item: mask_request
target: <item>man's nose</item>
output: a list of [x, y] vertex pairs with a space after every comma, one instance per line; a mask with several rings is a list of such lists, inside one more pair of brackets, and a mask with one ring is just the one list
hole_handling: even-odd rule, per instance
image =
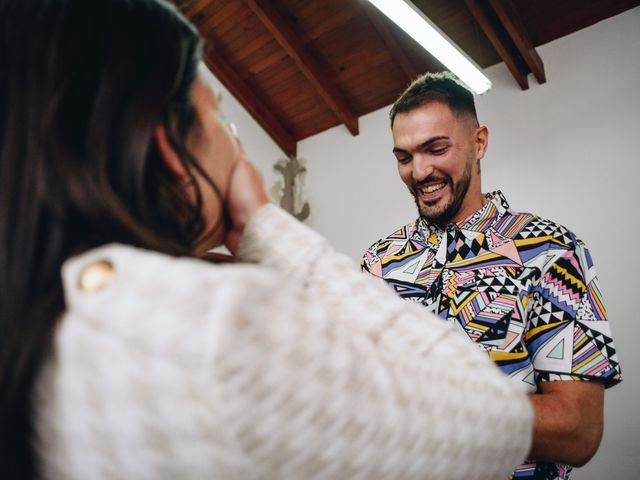
[[418, 183], [423, 181], [429, 177], [434, 171], [434, 167], [433, 162], [424, 155], [415, 155], [413, 159], [413, 167], [412, 172], [413, 180]]

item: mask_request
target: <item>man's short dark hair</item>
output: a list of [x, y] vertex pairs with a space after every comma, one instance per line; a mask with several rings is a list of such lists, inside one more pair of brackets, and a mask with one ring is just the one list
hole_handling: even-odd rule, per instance
[[392, 127], [396, 114], [408, 112], [432, 102], [441, 102], [447, 104], [455, 115], [471, 115], [477, 124], [477, 118], [473, 94], [450, 72], [444, 72], [426, 73], [415, 79], [396, 101], [393, 105], [389, 114]]

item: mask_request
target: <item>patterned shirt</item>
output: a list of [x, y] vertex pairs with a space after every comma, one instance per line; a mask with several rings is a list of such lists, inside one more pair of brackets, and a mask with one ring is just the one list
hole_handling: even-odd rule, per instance
[[[559, 380], [599, 380], [607, 388], [621, 381], [621, 373], [592, 259], [584, 243], [566, 228], [532, 214], [512, 212], [500, 191], [485, 195], [488, 203], [466, 220], [441, 228], [420, 218], [375, 243], [364, 254], [361, 265], [364, 270], [387, 281], [402, 298], [421, 303], [478, 344], [502, 370], [531, 393], [538, 391], [541, 382]], [[572, 467], [546, 462], [527, 462], [514, 472], [514, 479], [568, 480]]]

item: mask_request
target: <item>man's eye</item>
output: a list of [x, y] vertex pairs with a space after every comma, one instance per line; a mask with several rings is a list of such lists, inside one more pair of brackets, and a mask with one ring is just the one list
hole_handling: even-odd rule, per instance
[[435, 147], [430, 149], [430, 152], [435, 155], [439, 155], [443, 154], [448, 150], [448, 146], [443, 146], [441, 147]]
[[396, 158], [398, 162], [399, 163], [404, 164], [408, 163], [411, 159], [413, 157], [409, 156], [397, 156]]

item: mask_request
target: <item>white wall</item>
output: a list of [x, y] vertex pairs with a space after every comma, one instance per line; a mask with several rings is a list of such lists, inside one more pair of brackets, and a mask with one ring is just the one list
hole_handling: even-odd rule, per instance
[[[574, 472], [575, 480], [610, 478], [634, 480], [640, 478], [640, 417], [636, 409], [640, 402], [640, 348], [636, 347], [638, 313], [633, 306], [637, 285], [635, 273], [640, 269], [640, 250], [634, 243], [640, 236], [640, 93], [640, 7], [538, 48], [546, 69], [548, 82], [540, 86], [530, 77], [531, 89], [521, 92], [502, 63], [486, 70], [495, 87], [477, 101], [479, 120], [490, 128], [490, 147], [482, 165], [485, 191], [501, 188], [515, 210], [532, 211], [566, 225], [588, 244], [597, 265], [623, 369], [624, 383], [606, 393], [605, 434], [599, 453], [588, 465]], [[312, 212], [309, 223], [355, 261], [372, 242], [417, 216], [413, 201], [396, 174], [386, 108], [360, 118], [360, 135], [354, 138], [341, 126], [300, 142], [297, 152], [307, 163], [306, 186]], [[228, 93], [224, 94], [223, 110], [237, 123], [251, 159], [262, 168], [269, 187], [275, 178], [271, 165], [283, 154]]]
[[221, 96], [221, 100], [220, 108], [226, 120], [233, 123], [236, 127], [248, 157], [260, 170], [263, 174], [264, 179], [267, 186], [271, 186], [276, 179], [276, 175], [273, 169], [273, 164], [278, 160], [286, 156], [282, 151], [261, 127], [232, 95], [217, 78], [214, 77], [216, 87]]
[[[606, 394], [605, 434], [599, 453], [588, 465], [573, 474], [577, 480], [609, 478], [634, 480], [640, 478], [640, 376], [640, 349], [637, 345], [639, 314], [633, 303], [639, 289], [640, 249], [635, 244], [640, 238], [640, 24], [640, 7], [538, 48], [546, 68], [548, 83], [539, 86], [532, 77], [530, 91], [521, 91], [502, 63], [486, 70], [495, 87], [476, 102], [480, 119], [491, 130], [489, 151], [483, 162], [484, 191], [501, 188], [514, 209], [534, 212], [566, 225], [588, 244], [596, 263], [626, 381]], [[312, 210], [311, 225], [327, 236], [336, 247], [357, 259], [368, 245], [416, 216], [415, 205], [396, 174], [386, 108], [360, 118], [360, 137], [352, 138], [344, 127], [338, 127], [303, 141], [299, 145], [299, 156], [308, 160], [307, 186]]]

